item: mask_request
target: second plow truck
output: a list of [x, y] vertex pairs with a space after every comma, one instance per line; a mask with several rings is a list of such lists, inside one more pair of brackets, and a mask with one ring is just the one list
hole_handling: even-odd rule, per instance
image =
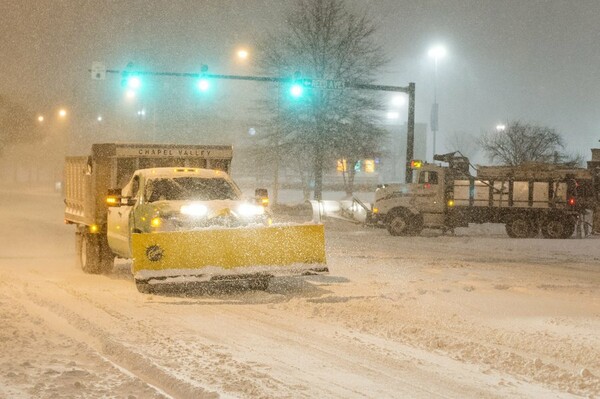
[[325, 258], [324, 229], [322, 224], [273, 224], [266, 189], [257, 189], [254, 198], [244, 198], [239, 188], [229, 176], [232, 157], [232, 146], [132, 144], [93, 144], [90, 156], [66, 157], [65, 178], [65, 221], [76, 226], [76, 238], [78, 262], [85, 273], [106, 273], [112, 269], [115, 257], [132, 259], [132, 271], [138, 290], [149, 293], [158, 284], [200, 284], [211, 281], [245, 281], [252, 289], [266, 289], [272, 276], [289, 276], [324, 273], [328, 271]]
[[467, 227], [469, 223], [505, 223], [507, 235], [514, 238], [532, 238], [541, 233], [546, 238], [568, 238], [573, 235], [578, 221], [582, 222], [590, 211], [594, 211], [596, 223], [600, 212], [599, 205], [600, 183], [598, 162], [588, 162], [588, 169], [546, 164], [535, 164], [519, 166], [479, 166], [476, 177], [471, 175], [469, 159], [457, 153], [434, 155], [434, 161], [444, 162], [448, 166], [412, 161], [415, 179], [413, 183], [383, 185], [377, 189], [370, 217], [371, 222], [384, 225], [393, 236], [419, 234], [423, 228], [451, 230], [457, 227]]

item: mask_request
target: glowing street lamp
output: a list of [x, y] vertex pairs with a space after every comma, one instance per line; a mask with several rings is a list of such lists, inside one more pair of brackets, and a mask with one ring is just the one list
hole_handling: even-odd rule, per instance
[[249, 56], [249, 52], [245, 49], [241, 49], [237, 51], [237, 55], [238, 59], [243, 61], [247, 60]]
[[64, 119], [66, 116], [67, 115], [67, 111], [63, 108], [58, 111], [58, 115], [59, 117]]
[[440, 59], [446, 56], [447, 52], [445, 48], [439, 45], [434, 47], [429, 50], [428, 55], [436, 60]]
[[41, 124], [44, 120], [44, 116], [43, 115], [39, 115], [37, 119]]
[[397, 95], [393, 97], [391, 101], [392, 105], [396, 107], [401, 107], [405, 105], [406, 104], [406, 100], [405, 96], [401, 95]]

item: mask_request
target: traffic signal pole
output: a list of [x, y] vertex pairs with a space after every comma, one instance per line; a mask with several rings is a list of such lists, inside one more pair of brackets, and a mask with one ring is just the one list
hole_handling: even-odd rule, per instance
[[314, 88], [326, 90], [354, 89], [363, 90], [370, 90], [407, 93], [408, 97], [407, 139], [405, 172], [405, 182], [408, 183], [412, 182], [412, 171], [410, 164], [414, 154], [415, 102], [415, 83], [411, 82], [407, 87], [383, 85], [377, 85], [350, 81], [338, 80], [314, 79], [301, 79], [289, 77], [276, 77], [233, 75], [213, 74], [203, 73], [169, 72], [141, 71], [123, 70], [106, 69], [105, 74], [120, 74], [124, 76], [167, 76], [174, 77], [234, 80], [264, 82], [294, 83], [309, 88]]

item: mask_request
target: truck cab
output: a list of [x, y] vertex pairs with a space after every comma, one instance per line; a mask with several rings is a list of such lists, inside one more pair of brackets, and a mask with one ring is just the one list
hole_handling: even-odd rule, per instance
[[404, 184], [384, 184], [377, 189], [375, 195], [375, 202], [373, 208], [373, 219], [377, 222], [386, 226], [391, 235], [408, 235], [419, 234], [423, 228], [444, 228], [447, 203], [451, 197], [448, 188], [448, 168], [419, 161], [412, 161], [411, 166], [414, 170], [412, 183]]
[[256, 200], [244, 200], [241, 191], [227, 173], [221, 171], [196, 168], [163, 167], [137, 170], [119, 194], [108, 197], [107, 233], [108, 245], [117, 256], [125, 258], [132, 258], [131, 241], [132, 234], [172, 231], [188, 231], [216, 226], [225, 227], [233, 227], [252, 224], [264, 225], [270, 223], [270, 210]]

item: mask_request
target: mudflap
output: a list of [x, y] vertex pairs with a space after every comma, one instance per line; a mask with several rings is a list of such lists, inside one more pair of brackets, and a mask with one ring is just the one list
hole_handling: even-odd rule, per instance
[[193, 276], [201, 281], [208, 281], [225, 276], [248, 275], [259, 273], [263, 275], [302, 275], [327, 272], [325, 250], [324, 228], [323, 224], [264, 226], [197, 230], [193, 231], [146, 233], [132, 234], [132, 242], [133, 264], [131, 269], [137, 282], [142, 282], [154, 279], [176, 278], [182, 276]]

